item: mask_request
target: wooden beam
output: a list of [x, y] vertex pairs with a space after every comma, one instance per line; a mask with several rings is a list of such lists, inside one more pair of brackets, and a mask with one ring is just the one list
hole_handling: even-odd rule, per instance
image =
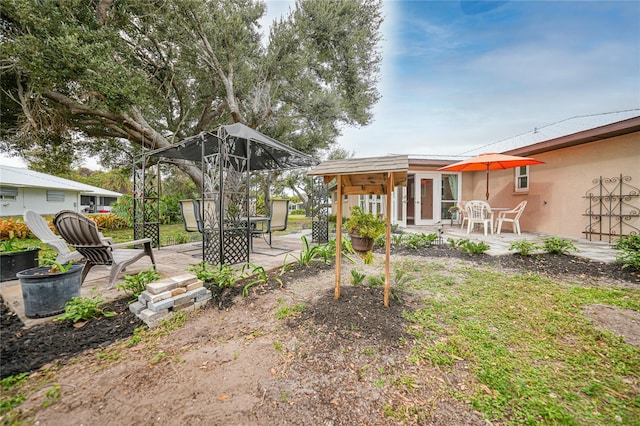
[[337, 299], [340, 297], [340, 286], [341, 264], [342, 238], [342, 175], [337, 175], [337, 201], [336, 234], [336, 250], [335, 281], [334, 298]]
[[385, 277], [384, 300], [384, 306], [389, 308], [390, 279], [390, 264], [391, 228], [391, 212], [392, 206], [391, 193], [394, 186], [393, 183], [393, 174], [389, 172], [388, 177], [387, 188], [389, 189], [386, 194], [386, 233], [385, 256]]
[[346, 186], [342, 188], [342, 193], [346, 195], [359, 195], [363, 194], [374, 195], [381, 195], [385, 193], [383, 185], [377, 185], [375, 186]]

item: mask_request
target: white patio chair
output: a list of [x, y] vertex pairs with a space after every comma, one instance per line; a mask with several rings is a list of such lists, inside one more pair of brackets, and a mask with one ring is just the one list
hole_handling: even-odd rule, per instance
[[476, 200], [471, 200], [465, 206], [468, 223], [467, 233], [468, 235], [475, 224], [484, 224], [484, 234], [486, 237], [488, 229], [493, 235], [493, 214], [490, 206], [486, 201]]
[[76, 261], [82, 259], [82, 254], [76, 251], [71, 251], [64, 240], [53, 232], [44, 218], [32, 210], [25, 210], [23, 217], [25, 222], [31, 231], [36, 237], [56, 251], [57, 255], [56, 262], [63, 264], [67, 263], [70, 261]]
[[467, 201], [462, 201], [462, 200], [457, 203], [458, 209], [458, 213], [460, 216], [460, 222], [461, 224], [460, 229], [463, 229], [465, 223], [468, 219], [465, 207], [467, 203]]
[[184, 224], [185, 231], [190, 232], [202, 232], [202, 227], [201, 218], [198, 207], [199, 205], [198, 201], [193, 199], [189, 199], [187, 200], [180, 200], [181, 214]]
[[[521, 232], [520, 227], [519, 220], [526, 206], [527, 202], [526, 200], [518, 204], [514, 209], [500, 212], [499, 213], [497, 221], [497, 234], [500, 234], [501, 232], [503, 222], [512, 222], [512, 231], [520, 236]], [[512, 217], [507, 217], [510, 215], [515, 215]]]

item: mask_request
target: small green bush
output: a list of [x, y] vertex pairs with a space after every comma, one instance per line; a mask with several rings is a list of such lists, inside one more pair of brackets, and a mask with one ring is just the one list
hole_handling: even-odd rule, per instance
[[465, 239], [464, 243], [459, 246], [459, 249], [469, 254], [475, 255], [479, 254], [483, 254], [490, 249], [490, 246], [484, 242], [478, 242], [478, 243], [466, 240]]
[[144, 291], [146, 290], [146, 285], [159, 279], [161, 275], [151, 268], [145, 271], [142, 271], [135, 275], [124, 275], [124, 283], [116, 285], [116, 288], [123, 291], [127, 295], [136, 298]]
[[541, 249], [539, 245], [533, 242], [529, 241], [522, 239], [524, 240], [517, 241], [510, 244], [509, 251], [516, 251], [517, 254], [524, 256], [528, 256], [532, 254], [535, 250]]
[[232, 286], [239, 280], [243, 278], [243, 273], [226, 264], [211, 265], [209, 262], [202, 262], [196, 265], [195, 265], [188, 270], [192, 272], [196, 275], [198, 279], [202, 280], [205, 284], [209, 285], [213, 284], [220, 289], [223, 290]]
[[75, 297], [65, 305], [65, 313], [56, 318], [55, 321], [63, 321], [70, 320], [74, 323], [81, 321], [86, 321], [100, 317], [100, 316], [111, 317], [116, 315], [116, 313], [111, 311], [104, 311], [102, 307], [103, 301], [102, 296], [98, 294], [94, 294], [93, 297]]
[[577, 251], [577, 248], [571, 241], [557, 237], [548, 237], [543, 239], [543, 245], [542, 247], [545, 252], [551, 254], [569, 254], [570, 251]]
[[352, 284], [357, 285], [361, 284], [366, 276], [364, 272], [356, 270], [357, 269], [352, 269], [351, 272], [352, 278], [351, 280]]
[[623, 268], [632, 267], [640, 270], [640, 235], [628, 235], [620, 238], [613, 247], [621, 251], [616, 257], [616, 261], [623, 264]]

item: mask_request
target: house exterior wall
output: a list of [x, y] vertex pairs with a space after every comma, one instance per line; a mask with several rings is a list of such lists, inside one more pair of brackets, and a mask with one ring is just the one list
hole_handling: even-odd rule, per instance
[[[589, 206], [588, 200], [583, 198], [595, 186], [594, 179], [603, 178], [617, 178], [621, 175], [631, 177], [629, 184], [636, 188], [640, 188], [640, 132], [538, 154], [533, 157], [546, 163], [529, 167], [529, 191], [525, 193], [515, 193], [515, 173], [514, 169], [490, 171], [489, 203], [495, 207], [514, 207], [522, 200], [529, 201], [520, 221], [522, 231], [540, 233], [569, 238], [585, 238], [584, 232], [589, 223], [589, 218], [584, 215]], [[486, 172], [481, 172], [464, 173], [463, 189], [462, 196], [464, 200], [477, 199], [485, 200], [486, 182]], [[628, 202], [640, 212], [640, 197], [634, 197]], [[640, 230], [640, 218], [634, 217], [628, 223]], [[591, 238], [600, 240], [599, 235]], [[509, 224], [504, 224], [510, 232]]]
[[0, 200], [0, 216], [22, 216], [25, 209], [29, 209], [44, 215], [54, 214], [61, 210], [67, 209], [76, 211], [79, 204], [79, 193], [72, 191], [64, 191], [64, 201], [57, 202], [51, 201], [47, 201], [47, 188], [30, 188], [18, 187], [18, 193], [15, 200]]

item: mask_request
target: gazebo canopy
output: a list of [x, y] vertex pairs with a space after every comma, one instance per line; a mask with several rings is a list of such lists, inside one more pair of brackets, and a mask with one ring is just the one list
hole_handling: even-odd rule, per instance
[[220, 126], [217, 134], [210, 132], [204, 132], [184, 139], [175, 145], [150, 152], [148, 155], [157, 157], [181, 159], [193, 161], [201, 161], [202, 157], [217, 153], [219, 149], [219, 142], [223, 140], [229, 143], [230, 155], [249, 159], [251, 171], [260, 170], [289, 169], [300, 167], [308, 167], [318, 163], [313, 158], [251, 128], [241, 123], [234, 124]]

